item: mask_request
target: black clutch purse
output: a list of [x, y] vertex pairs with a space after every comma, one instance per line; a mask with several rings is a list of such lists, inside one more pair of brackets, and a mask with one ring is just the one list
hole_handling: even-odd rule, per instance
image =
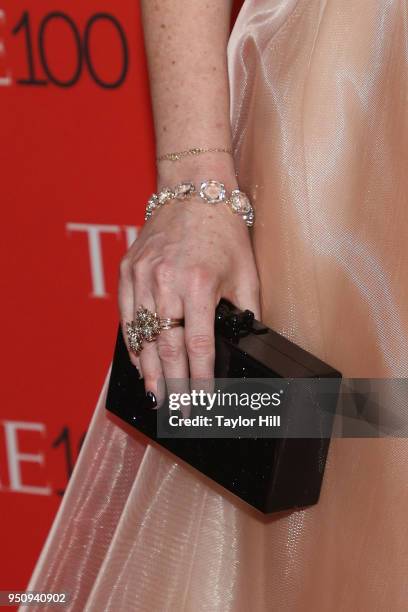
[[[341, 377], [339, 372], [279, 334], [256, 321], [250, 311], [241, 311], [225, 300], [221, 300], [216, 310], [215, 325], [215, 341], [216, 347], [215, 378], [226, 379], [326, 379], [331, 381], [330, 410], [325, 412], [322, 433], [311, 437], [286, 436], [266, 438], [262, 437], [203, 438], [157, 437], [158, 411], [143, 406], [145, 398], [144, 382], [138, 376], [135, 368], [130, 361], [120, 327], [118, 332], [106, 402], [107, 409], [252, 506], [264, 513], [268, 513], [304, 507], [318, 502], [330, 440], [330, 434]], [[304, 408], [297, 406], [288, 421], [295, 424], [299, 416], [306, 422], [309, 418], [307, 404]], [[309, 417], [316, 420], [316, 413]], [[318, 422], [316, 430], [320, 431]]]

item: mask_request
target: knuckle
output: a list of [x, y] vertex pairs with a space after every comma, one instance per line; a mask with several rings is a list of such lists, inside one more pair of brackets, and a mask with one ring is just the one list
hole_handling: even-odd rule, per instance
[[172, 280], [174, 275], [174, 271], [172, 266], [167, 262], [162, 261], [157, 264], [154, 269], [153, 274], [155, 281], [159, 284], [169, 284]]
[[187, 349], [189, 354], [197, 357], [210, 355], [214, 350], [214, 338], [209, 334], [195, 334], [186, 337], [186, 343]]
[[200, 264], [190, 267], [188, 273], [188, 277], [193, 286], [197, 286], [200, 287], [204, 285], [209, 286], [213, 281], [214, 277], [214, 273], [209, 267], [205, 265]]
[[158, 341], [158, 350], [159, 358], [164, 362], [174, 362], [179, 360], [181, 356], [182, 352], [182, 348], [181, 344], [178, 344], [174, 342], [170, 342], [166, 340], [167, 341]]

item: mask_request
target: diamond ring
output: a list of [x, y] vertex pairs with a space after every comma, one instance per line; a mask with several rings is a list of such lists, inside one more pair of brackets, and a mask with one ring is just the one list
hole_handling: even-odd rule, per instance
[[184, 325], [184, 319], [180, 318], [168, 318], [160, 317], [157, 313], [140, 306], [137, 310], [136, 315], [134, 320], [126, 323], [126, 328], [129, 345], [130, 350], [138, 356], [143, 348], [144, 342], [151, 342], [157, 339], [161, 331]]

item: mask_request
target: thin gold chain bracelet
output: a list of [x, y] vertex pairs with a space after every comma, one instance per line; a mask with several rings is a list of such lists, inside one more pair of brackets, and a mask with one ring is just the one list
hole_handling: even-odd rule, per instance
[[206, 203], [212, 205], [220, 203], [224, 203], [231, 209], [233, 213], [240, 215], [248, 227], [254, 226], [255, 213], [253, 208], [247, 195], [238, 189], [234, 189], [228, 194], [224, 184], [222, 182], [214, 180], [206, 180], [201, 182], [198, 188], [190, 181], [185, 181], [178, 184], [173, 188], [165, 187], [158, 193], [153, 194], [149, 199], [146, 206], [145, 217], [145, 221], [148, 221], [156, 210], [173, 200], [185, 200], [197, 195]]
[[232, 149], [226, 148], [217, 147], [213, 148], [201, 148], [198, 147], [178, 152], [173, 152], [162, 155], [156, 158], [156, 161], [178, 161], [185, 157], [190, 156], [196, 156], [205, 153], [210, 153], [217, 152], [224, 153], [232, 155]]

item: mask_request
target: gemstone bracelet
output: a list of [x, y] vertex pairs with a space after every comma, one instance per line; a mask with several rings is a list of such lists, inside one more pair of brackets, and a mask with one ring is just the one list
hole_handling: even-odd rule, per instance
[[146, 207], [145, 216], [146, 221], [152, 217], [154, 211], [172, 200], [185, 200], [197, 194], [205, 202], [211, 205], [222, 203], [227, 204], [234, 213], [240, 215], [248, 227], [253, 227], [255, 217], [254, 210], [247, 195], [243, 192], [237, 189], [233, 190], [228, 195], [224, 184], [215, 180], [206, 180], [201, 183], [198, 190], [192, 182], [188, 181], [180, 183], [172, 189], [167, 187], [163, 188], [159, 193], [152, 195], [149, 199]]

